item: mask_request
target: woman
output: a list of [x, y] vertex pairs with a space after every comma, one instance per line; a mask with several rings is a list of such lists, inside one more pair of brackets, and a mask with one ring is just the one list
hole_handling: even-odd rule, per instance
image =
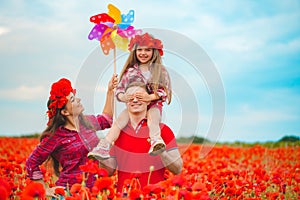
[[[39, 167], [41, 164], [49, 158], [52, 160], [54, 170], [59, 179], [56, 182], [56, 187], [49, 188], [45, 186], [47, 196], [56, 197], [54, 192], [57, 187], [71, 187], [73, 184], [78, 182], [77, 177], [81, 175], [81, 171], [79, 166], [85, 164], [87, 160], [87, 155], [90, 150], [97, 145], [99, 140], [96, 134], [96, 130], [102, 130], [111, 126], [113, 113], [113, 107], [114, 91], [113, 91], [117, 84], [117, 77], [115, 74], [109, 82], [106, 100], [102, 114], [97, 116], [91, 115], [82, 115], [84, 108], [80, 102], [80, 98], [75, 97], [76, 91], [72, 88], [70, 80], [63, 78], [52, 84], [50, 95], [48, 102], [48, 110], [47, 112], [49, 119], [47, 127], [41, 136], [40, 143], [30, 155], [26, 162], [26, 170], [30, 179], [45, 184], [43, 180], [43, 175]], [[90, 176], [86, 181], [86, 186], [91, 188], [95, 179], [94, 177]]]

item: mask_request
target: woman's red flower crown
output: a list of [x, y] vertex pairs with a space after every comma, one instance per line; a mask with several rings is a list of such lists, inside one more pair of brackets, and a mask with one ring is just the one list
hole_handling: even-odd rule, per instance
[[129, 52], [135, 48], [135, 45], [140, 46], [146, 46], [150, 48], [153, 48], [158, 50], [161, 56], [163, 56], [163, 47], [162, 42], [158, 39], [153, 38], [152, 36], [147, 33], [141, 35], [137, 35], [131, 39], [129, 44], [128, 47]]
[[[56, 114], [57, 109], [59, 109], [65, 106], [68, 101], [68, 99], [66, 98], [72, 91], [75, 95], [76, 91], [76, 90], [72, 88], [71, 83], [68, 79], [64, 78], [63, 78], [58, 81], [52, 84], [50, 94], [49, 100], [50, 98], [51, 102], [48, 106], [48, 109], [47, 114], [49, 118], [49, 121], [53, 118]], [[49, 122], [48, 123], [49, 126]]]

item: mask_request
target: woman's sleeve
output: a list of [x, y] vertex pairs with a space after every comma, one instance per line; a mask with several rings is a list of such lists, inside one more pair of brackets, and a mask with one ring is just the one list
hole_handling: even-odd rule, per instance
[[111, 116], [107, 114], [100, 114], [96, 116], [92, 115], [90, 115], [86, 116], [86, 117], [94, 127], [97, 130], [95, 131], [102, 130], [103, 130], [107, 128], [110, 128], [113, 122], [113, 120], [112, 116]]
[[46, 137], [48, 138], [44, 138], [40, 143], [34, 150], [30, 155], [26, 161], [26, 166], [27, 176], [32, 180], [36, 180], [41, 179], [43, 178], [43, 174], [40, 169], [39, 167], [43, 162], [47, 160], [50, 155], [55, 149], [57, 145], [58, 142], [56, 140]]

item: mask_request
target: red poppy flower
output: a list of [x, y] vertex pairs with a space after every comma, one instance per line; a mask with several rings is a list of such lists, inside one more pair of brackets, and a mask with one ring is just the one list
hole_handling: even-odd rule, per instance
[[90, 159], [83, 165], [80, 165], [79, 168], [84, 172], [95, 174], [98, 172], [98, 168], [99, 168], [97, 163], [95, 162], [98, 162]]
[[44, 187], [42, 183], [32, 181], [32, 182], [27, 185], [24, 189], [22, 193], [21, 199], [27, 200], [32, 199], [44, 200], [46, 197], [46, 192]]
[[131, 179], [125, 179], [123, 183], [123, 187], [129, 188], [131, 183]]
[[78, 183], [74, 183], [76, 184], [73, 184], [70, 190], [71, 195], [74, 195], [80, 192], [82, 187], [82, 185]]
[[104, 177], [97, 179], [95, 183], [94, 182], [94, 187], [96, 187], [98, 191], [102, 192], [105, 189], [107, 189], [113, 186], [113, 182], [111, 178], [109, 177]]
[[208, 192], [200, 192], [198, 193], [193, 194], [193, 199], [210, 200], [211, 200], [210, 196], [209, 196]]
[[178, 199], [191, 200], [192, 200], [193, 196], [191, 192], [184, 190], [180, 190], [178, 194]]
[[108, 175], [108, 173], [106, 169], [102, 168], [98, 168], [97, 173], [98, 177], [107, 177]]
[[131, 39], [129, 44], [128, 46], [128, 50], [130, 51], [136, 46], [145, 46], [149, 48], [153, 48], [159, 50], [160, 55], [163, 56], [163, 46], [160, 40], [158, 39], [153, 38], [152, 36], [147, 33], [141, 35], [137, 35]]
[[144, 192], [144, 194], [152, 196], [152, 194], [158, 194], [162, 192], [162, 187], [160, 185], [156, 184], [151, 184], [144, 186], [143, 190]]
[[9, 199], [10, 193], [7, 189], [5, 189], [7, 188], [2, 185], [0, 185], [0, 192], [1, 196], [0, 194], [0, 200], [5, 200]]
[[204, 183], [196, 182], [195, 182], [192, 187], [192, 190], [195, 191], [207, 191], [206, 185]]
[[172, 185], [176, 186], [181, 187], [185, 184], [185, 177], [184, 179], [183, 175], [176, 175], [171, 179]]
[[3, 194], [1, 195], [0, 196], [0, 200], [4, 200], [8, 199], [9, 195], [10, 197], [11, 191], [11, 187], [9, 183], [5, 180], [4, 179], [0, 179], [0, 194]]
[[62, 195], [60, 196], [65, 196], [65, 190], [62, 188], [56, 188], [55, 190], [55, 194]]
[[64, 199], [67, 200], [81, 200], [80, 197], [76, 197], [68, 196]]
[[70, 194], [77, 199], [82, 200], [89, 200], [91, 199], [91, 195], [89, 189], [85, 187], [84, 187], [80, 184], [78, 183], [74, 183], [76, 184], [73, 184], [70, 190]]
[[112, 187], [110, 187], [106, 189], [106, 196], [108, 200], [111, 199], [112, 199], [116, 196], [115, 193], [114, 188]]
[[[49, 99], [52, 100], [52, 101], [48, 107], [48, 111], [47, 112], [49, 119], [51, 119], [56, 115], [57, 109], [59, 109], [63, 107], [67, 102], [68, 101], [66, 97], [67, 96], [72, 92], [75, 94], [76, 92], [77, 91], [73, 89], [69, 80], [65, 78], [63, 78], [58, 81], [52, 84], [51, 88], [50, 95]], [[48, 124], [50, 123], [49, 121]]]
[[137, 189], [134, 189], [130, 191], [129, 198], [131, 200], [141, 200], [143, 197], [143, 192], [142, 191]]

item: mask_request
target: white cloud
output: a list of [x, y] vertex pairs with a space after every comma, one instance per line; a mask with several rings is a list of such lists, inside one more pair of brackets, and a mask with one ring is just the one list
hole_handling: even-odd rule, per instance
[[279, 52], [281, 55], [282, 56], [291, 54], [296, 53], [298, 54], [300, 51], [300, 37], [297, 38], [289, 40], [291, 41], [283, 42], [279, 42], [273, 45], [273, 48], [269, 50], [272, 54], [277, 55]]
[[0, 26], [0, 36], [6, 34], [10, 32], [10, 29], [6, 27]]
[[15, 88], [9, 89], [4, 89], [0, 90], [0, 95], [1, 99], [6, 99], [18, 101], [31, 100], [44, 99], [42, 100], [46, 99], [46, 98], [48, 91], [45, 87], [41, 86], [37, 86], [31, 87], [25, 85], [21, 85], [21, 86]]

